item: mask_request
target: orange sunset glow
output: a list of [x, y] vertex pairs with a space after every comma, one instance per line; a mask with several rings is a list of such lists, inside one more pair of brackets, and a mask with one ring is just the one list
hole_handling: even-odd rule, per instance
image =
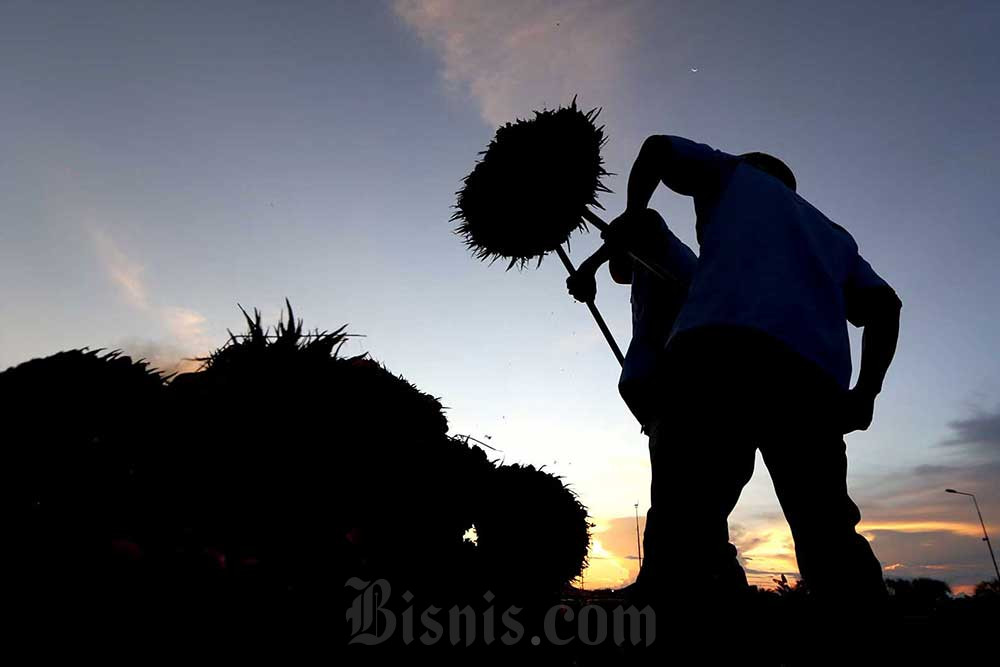
[[[923, 551], [933, 554], [934, 541], [940, 542], [958, 539], [966, 543], [970, 540], [981, 541], [982, 529], [978, 523], [951, 521], [885, 520], [881, 521], [862, 521], [857, 530], [878, 547], [890, 542], [894, 534], [929, 535], [915, 553], [909, 553], [908, 563], [882, 559], [886, 577], [901, 576], [915, 565], [924, 577], [958, 572], [962, 569], [946, 563], [921, 564]], [[634, 517], [617, 517], [609, 519], [596, 519], [588, 566], [576, 584], [585, 589], [620, 588], [633, 582], [639, 570]], [[756, 524], [752, 531], [744, 531], [732, 536], [746, 570], [749, 583], [764, 588], [774, 588], [774, 580], [784, 574], [789, 580], [798, 578], [792, 535], [785, 522], [779, 519], [767, 524]], [[971, 593], [975, 583], [958, 583], [951, 588], [957, 593]], [[640, 531], [644, 530], [646, 520], [641, 516], [639, 522]], [[888, 555], [899, 556], [894, 548]], [[988, 526], [989, 531], [995, 531], [998, 527]]]

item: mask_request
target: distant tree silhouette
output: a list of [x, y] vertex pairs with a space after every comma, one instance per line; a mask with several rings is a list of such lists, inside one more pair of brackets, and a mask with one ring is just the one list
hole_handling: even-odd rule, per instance
[[929, 578], [901, 579], [886, 579], [886, 585], [889, 591], [891, 602], [899, 609], [911, 614], [929, 614], [951, 598], [951, 589], [946, 582]]
[[800, 579], [793, 584], [789, 582], [785, 574], [781, 574], [780, 578], [772, 579], [775, 585], [774, 593], [782, 597], [802, 597], [808, 595], [808, 589], [804, 580]]
[[910, 597], [935, 601], [945, 599], [951, 595], [951, 588], [946, 582], [930, 578], [896, 579], [886, 579], [891, 594], [897, 597]]
[[989, 598], [1000, 599], [1000, 581], [999, 582], [997, 579], [979, 582], [975, 587], [974, 592], [974, 596], [978, 598]]

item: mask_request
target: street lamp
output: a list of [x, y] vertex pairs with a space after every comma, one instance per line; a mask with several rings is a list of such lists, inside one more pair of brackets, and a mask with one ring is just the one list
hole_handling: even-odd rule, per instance
[[1000, 568], [998, 568], [996, 559], [992, 548], [984, 521], [979, 508], [977, 500], [974, 494], [960, 491], [949, 488], [944, 491], [953, 494], [964, 495], [972, 498], [983, 530], [984, 535], [983, 539], [987, 544], [997, 577], [997, 581], [1000, 582]]
[[642, 561], [642, 545], [640, 535], [639, 525], [638, 508], [639, 505], [637, 501], [634, 505], [635, 509], [636, 532], [638, 555], [638, 562], [641, 571]]

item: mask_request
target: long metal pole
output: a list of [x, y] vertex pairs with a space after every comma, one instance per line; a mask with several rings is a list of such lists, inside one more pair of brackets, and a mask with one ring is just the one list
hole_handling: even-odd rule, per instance
[[980, 511], [977, 500], [974, 494], [967, 494], [972, 497], [984, 534], [984, 540], [987, 544], [997, 577], [997, 581], [1000, 582], [1000, 569], [998, 566], [983, 518]]
[[[586, 303], [594, 319], [607, 341], [620, 365], [624, 365], [624, 356], [621, 351], [611, 332], [593, 301], [588, 301]], [[561, 246], [557, 246], [556, 251], [557, 254], [571, 276], [577, 271]]]
[[964, 492], [953, 489], [946, 489], [946, 492], [961, 495], [965, 495], [972, 498], [978, 517], [980, 521], [984, 536], [983, 541], [986, 541], [997, 578], [998, 583], [1000, 583], [1000, 569], [998, 567], [994, 552], [991, 544], [986, 526], [980, 510], [976, 496], [972, 493]]
[[642, 564], [642, 549], [641, 542], [639, 525], [638, 508], [638, 503], [635, 503], [636, 533], [637, 540], [638, 558], [639, 566], [641, 570]]

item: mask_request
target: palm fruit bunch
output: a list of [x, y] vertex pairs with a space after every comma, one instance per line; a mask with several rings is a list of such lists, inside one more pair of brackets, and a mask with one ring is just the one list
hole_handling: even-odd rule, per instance
[[590, 527], [587, 510], [573, 491], [566, 486], [560, 478], [534, 466], [515, 464], [498, 467], [491, 478], [490, 494], [499, 501], [484, 504], [476, 524], [478, 549], [484, 569], [490, 573], [493, 587], [515, 597], [534, 598], [558, 593], [570, 582], [578, 577], [586, 566], [590, 540]]
[[343, 357], [339, 352], [348, 335], [342, 330], [304, 334], [288, 303], [288, 323], [280, 322], [272, 333], [262, 325], [259, 311], [246, 316], [248, 331], [205, 358], [201, 370], [176, 377], [169, 388], [172, 410], [184, 416], [186, 437], [172, 458], [170, 477], [186, 481], [176, 499], [180, 532], [192, 536], [196, 545], [224, 555], [231, 569], [249, 562], [285, 587], [308, 588], [321, 576], [329, 576], [332, 585], [342, 588], [346, 571], [359, 565], [412, 580], [423, 577], [462, 551], [462, 536], [471, 523], [469, 502], [461, 499], [474, 491], [479, 477], [492, 466], [481, 451], [448, 437], [448, 426], [441, 403], [365, 355]]
[[501, 258], [509, 262], [507, 268], [522, 267], [532, 258], [538, 260], [568, 240], [572, 232], [586, 227], [582, 216], [589, 205], [601, 206], [596, 199], [599, 192], [610, 192], [601, 181], [609, 173], [604, 169], [601, 149], [606, 141], [604, 127], [595, 125], [599, 109], [584, 112], [578, 108], [575, 97], [570, 106], [536, 112], [533, 118], [515, 121], [501, 126], [458, 192], [453, 221], [459, 222], [456, 231], [477, 258], [492, 262]]
[[0, 373], [0, 403], [4, 410], [2, 482], [10, 548], [20, 562], [29, 585], [51, 588], [64, 587], [70, 578], [81, 584], [95, 575], [87, 569], [108, 554], [108, 542], [129, 541], [150, 522], [149, 498], [140, 482], [148, 445], [162, 426], [160, 409], [165, 392], [165, 378], [142, 361], [137, 361], [116, 351], [77, 349], [25, 362]]

